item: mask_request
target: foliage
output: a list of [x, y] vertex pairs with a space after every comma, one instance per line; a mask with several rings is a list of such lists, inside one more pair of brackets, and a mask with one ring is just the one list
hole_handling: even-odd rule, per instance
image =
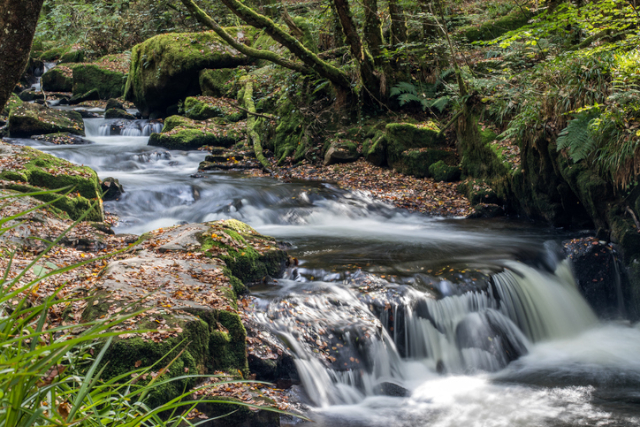
[[568, 126], [558, 134], [557, 143], [557, 150], [568, 149], [570, 155], [574, 162], [577, 162], [588, 157], [593, 151], [595, 147], [595, 141], [590, 132], [590, 127], [592, 123], [600, 113], [598, 106], [577, 113], [575, 118], [569, 122]]
[[454, 72], [451, 70], [447, 70], [437, 77], [436, 82], [432, 84], [419, 82], [416, 85], [408, 82], [400, 82], [391, 89], [390, 96], [398, 99], [400, 107], [412, 102], [416, 102], [420, 104], [423, 111], [434, 108], [442, 113], [452, 100], [451, 94], [446, 94], [448, 91], [444, 80]]

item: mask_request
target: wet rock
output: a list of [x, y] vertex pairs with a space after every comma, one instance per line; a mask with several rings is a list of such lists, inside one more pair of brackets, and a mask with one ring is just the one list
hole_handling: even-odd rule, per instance
[[191, 173], [190, 178], [198, 179], [206, 177], [205, 176], [201, 174], [197, 174], [197, 173], [196, 174], [192, 174]]
[[484, 203], [473, 206], [474, 212], [466, 217], [471, 219], [486, 218], [492, 218], [502, 216], [506, 215], [505, 214], [504, 208], [495, 204]]
[[9, 129], [12, 137], [29, 137], [32, 135], [48, 134], [60, 132], [66, 132], [79, 135], [84, 136], [84, 123], [80, 114], [73, 111], [66, 111], [51, 109], [35, 104], [31, 104], [25, 103], [13, 109], [9, 117]]
[[86, 101], [100, 100], [100, 95], [97, 89], [90, 89], [89, 91], [82, 93], [76, 94], [74, 90], [74, 95], [69, 101], [69, 105], [79, 104]]
[[124, 110], [125, 108], [123, 104], [119, 101], [116, 99], [110, 98], [107, 102], [105, 108], [105, 110], [113, 109], [117, 109]]
[[44, 91], [51, 92], [72, 92], [73, 88], [73, 83], [72, 70], [67, 67], [55, 67], [44, 74], [41, 79], [41, 84]]
[[324, 157], [324, 165], [326, 166], [338, 163], [348, 163], [356, 161], [361, 156], [358, 152], [356, 143], [349, 140], [337, 139], [332, 141]]
[[92, 144], [93, 142], [89, 140], [83, 138], [76, 135], [71, 134], [67, 132], [61, 132], [57, 133], [40, 135], [35, 135], [31, 136], [31, 139], [49, 142], [58, 145], [81, 145]]
[[278, 383], [280, 388], [287, 388], [293, 384], [300, 381], [294, 361], [294, 356], [282, 343], [278, 338], [253, 321], [250, 314], [244, 322], [247, 333], [247, 344], [248, 364], [250, 372], [256, 375], [256, 380]]
[[124, 189], [117, 179], [109, 177], [105, 179], [105, 180], [101, 182], [101, 189], [103, 193], [102, 197], [104, 201], [117, 200], [125, 192]]
[[27, 91], [23, 91], [18, 95], [21, 100], [25, 102], [33, 101], [38, 100], [44, 100], [44, 95], [42, 92], [33, 90], [25, 90]]
[[107, 109], [105, 112], [105, 118], [109, 119], [114, 118], [118, 118], [134, 120], [137, 118], [126, 111], [122, 109], [110, 108], [112, 109]]
[[388, 382], [384, 382], [374, 387], [374, 394], [395, 397], [405, 397], [410, 395], [409, 390], [402, 386], [394, 383]]
[[102, 116], [99, 114], [94, 112], [90, 112], [85, 109], [77, 109], [73, 111], [75, 111], [79, 113], [82, 117], [83, 118], [99, 118]]
[[572, 263], [573, 271], [580, 291], [589, 304], [599, 317], [605, 319], [616, 319], [625, 316], [625, 301], [630, 301], [628, 283], [621, 257], [613, 245], [590, 236], [589, 238], [575, 239], [563, 242], [564, 253]]

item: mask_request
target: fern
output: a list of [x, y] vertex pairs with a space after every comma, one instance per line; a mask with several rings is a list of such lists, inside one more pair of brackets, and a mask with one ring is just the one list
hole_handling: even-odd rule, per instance
[[448, 74], [446, 70], [438, 79], [435, 84], [420, 84], [417, 86], [411, 83], [405, 82], [401, 82], [391, 88], [390, 95], [393, 96], [398, 96], [398, 100], [401, 107], [408, 103], [413, 102], [417, 102], [421, 104], [423, 111], [429, 108], [436, 108], [441, 113], [448, 105], [452, 98], [448, 96], [442, 96], [436, 99], [432, 99], [436, 94], [436, 88], [443, 83], [442, 82], [441, 78], [446, 78]]
[[595, 140], [592, 136], [590, 130], [590, 125], [600, 114], [599, 110], [595, 109], [577, 114], [575, 118], [568, 123], [567, 127], [560, 132], [557, 139], [557, 151], [568, 149], [569, 154], [575, 163], [585, 159], [593, 152], [597, 145]]

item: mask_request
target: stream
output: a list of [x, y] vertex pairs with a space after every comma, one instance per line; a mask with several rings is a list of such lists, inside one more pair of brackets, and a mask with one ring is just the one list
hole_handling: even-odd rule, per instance
[[[287, 253], [299, 260], [298, 266], [287, 271], [285, 277], [251, 290], [260, 308], [256, 319], [276, 334], [294, 351], [301, 384], [295, 391], [310, 407], [311, 426], [394, 426], [483, 427], [640, 426], [640, 326], [621, 322], [601, 323], [576, 289], [569, 264], [559, 256], [561, 241], [581, 235], [513, 219], [473, 220], [436, 218], [399, 210], [362, 192], [347, 191], [327, 182], [284, 182], [229, 172], [195, 173], [207, 153], [199, 151], [182, 152], [147, 146], [148, 133], [157, 130], [143, 121], [135, 121], [123, 135], [106, 137], [106, 126], [117, 120], [85, 119], [88, 145], [57, 146], [33, 140], [13, 140], [95, 169], [101, 178], [116, 177], [126, 190], [119, 201], [105, 202], [104, 209], [121, 217], [115, 232], [136, 234], [176, 224], [234, 218], [252, 225], [257, 231], [292, 244]], [[283, 424], [306, 425], [298, 420], [283, 419]]]

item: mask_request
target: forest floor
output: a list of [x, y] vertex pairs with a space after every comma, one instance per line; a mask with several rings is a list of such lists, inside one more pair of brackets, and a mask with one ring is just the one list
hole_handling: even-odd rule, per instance
[[[374, 166], [362, 158], [355, 162], [325, 166], [311, 164], [305, 160], [295, 166], [277, 168], [273, 162], [274, 176], [286, 182], [297, 179], [306, 180], [332, 182], [345, 189], [367, 191], [374, 197], [400, 208], [436, 216], [457, 217], [465, 217], [474, 212], [474, 210], [466, 197], [457, 190], [458, 182], [437, 182], [432, 178], [418, 178], [401, 174], [390, 168]], [[253, 174], [260, 176], [269, 176], [263, 172], [255, 170]]]

